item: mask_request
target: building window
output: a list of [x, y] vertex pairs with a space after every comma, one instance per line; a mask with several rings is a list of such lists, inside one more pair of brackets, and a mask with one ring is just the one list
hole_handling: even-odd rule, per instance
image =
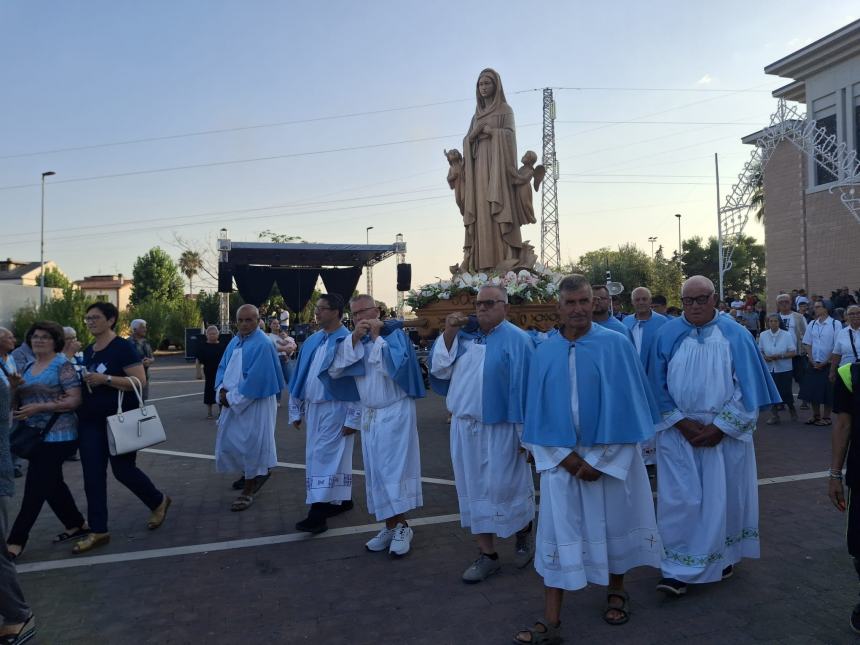
[[[827, 151], [833, 153], [837, 147], [837, 126], [836, 113], [830, 115], [817, 117], [815, 122], [817, 127], [824, 130], [831, 138], [826, 146]], [[822, 154], [816, 151], [815, 158], [816, 162], [815, 167], [815, 181], [816, 185], [824, 184], [836, 181], [838, 178], [821, 163], [826, 163]]]
[[108, 295], [104, 294], [100, 294], [96, 296], [96, 300], [102, 302], [107, 302], [108, 300]]

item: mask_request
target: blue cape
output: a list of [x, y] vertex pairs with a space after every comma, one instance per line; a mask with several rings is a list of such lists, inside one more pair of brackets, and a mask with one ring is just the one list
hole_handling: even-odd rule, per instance
[[[356, 401], [360, 398], [353, 378], [331, 379], [328, 374], [328, 370], [334, 360], [338, 339], [350, 336], [350, 332], [342, 325], [329, 335], [323, 329], [311, 335], [303, 344], [299, 353], [297, 365], [289, 384], [289, 390], [292, 397], [303, 400], [305, 393], [305, 388], [315, 352], [320, 346], [324, 344], [325, 357], [318, 377], [323, 383], [327, 400]], [[346, 376], [354, 376], [354, 372], [350, 371]]]
[[605, 321], [593, 321], [594, 323], [611, 330], [622, 334], [632, 343], [633, 341], [632, 334], [626, 325], [613, 316], [611, 316]]
[[285, 387], [285, 383], [277, 352], [271, 341], [266, 334], [259, 329], [257, 329], [244, 338], [239, 335], [234, 336], [227, 346], [217, 369], [214, 388], [218, 390], [222, 382], [228, 364], [233, 352], [238, 348], [242, 348], [242, 371], [243, 381], [240, 385], [239, 390], [240, 394], [250, 399], [256, 399], [265, 398], [279, 393]]
[[[637, 443], [652, 437], [661, 418], [655, 401], [647, 384], [646, 375], [633, 346], [624, 336], [593, 324], [589, 332], [573, 343], [560, 333], [552, 336], [537, 347], [531, 362], [523, 442], [545, 446], [564, 447]], [[575, 365], [579, 406], [580, 428], [575, 428], [570, 402], [571, 383], [569, 364], [570, 347], [575, 347], [576, 355]]]
[[[730, 344], [734, 370], [740, 385], [744, 406], [748, 409], [761, 409], [782, 401], [761, 353], [749, 331], [727, 316], [715, 315], [713, 319], [702, 327], [717, 325], [720, 331]], [[672, 412], [678, 408], [668, 392], [667, 378], [668, 364], [682, 342], [696, 328], [683, 316], [669, 320], [661, 329], [657, 339], [652, 345], [646, 368], [653, 392], [662, 413]], [[698, 342], [705, 342], [702, 337]]]
[[[392, 321], [385, 321], [386, 325], [380, 333], [385, 339], [387, 347], [383, 352], [384, 362], [388, 376], [393, 380], [412, 398], [423, 398], [426, 394], [422, 376], [413, 344], [405, 333], [401, 330], [402, 322], [396, 321], [400, 325], [388, 324]], [[346, 379], [352, 379], [356, 376], [364, 375], [364, 362], [361, 360], [348, 367], [338, 379], [332, 379], [329, 375], [321, 376], [324, 383]], [[350, 335], [337, 339], [336, 343], [345, 342], [352, 342]], [[361, 342], [370, 341], [369, 337], [365, 337]]]
[[[472, 333], [461, 330], [458, 335], [458, 358], [466, 352], [472, 340], [483, 338], [487, 348], [484, 362], [482, 400], [482, 417], [485, 424], [506, 423], [522, 423], [524, 419], [526, 387], [528, 380], [529, 361], [535, 345], [526, 332], [505, 320], [490, 335], [483, 335], [480, 331]], [[436, 378], [432, 374], [432, 350], [430, 356], [430, 380], [433, 391], [442, 396], [447, 396], [450, 381]], [[436, 342], [445, 342], [440, 335]]]
[[645, 365], [650, 355], [651, 349], [661, 327], [668, 322], [668, 318], [658, 313], [652, 311], [651, 317], [646, 321], [640, 321], [636, 319], [635, 315], [626, 316], [621, 322], [629, 332], [632, 340], [632, 329], [637, 325], [642, 323], [642, 340], [639, 354], [642, 364]]

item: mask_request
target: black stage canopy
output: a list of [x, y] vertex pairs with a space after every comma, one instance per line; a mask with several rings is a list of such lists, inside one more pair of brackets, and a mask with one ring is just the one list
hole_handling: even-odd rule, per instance
[[318, 277], [322, 277], [327, 292], [340, 294], [347, 301], [357, 286], [363, 267], [373, 265], [397, 253], [397, 245], [323, 244], [301, 243], [291, 244], [252, 242], [234, 242], [220, 239], [219, 292], [231, 292], [234, 277], [239, 292], [245, 302], [259, 305], [267, 299], [275, 282], [289, 308], [294, 312], [301, 311], [309, 300]]

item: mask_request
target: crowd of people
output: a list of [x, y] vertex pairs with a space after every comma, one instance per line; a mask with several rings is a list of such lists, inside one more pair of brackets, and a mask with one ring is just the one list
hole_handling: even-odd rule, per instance
[[[614, 626], [630, 620], [630, 599], [623, 578], [632, 567], [649, 566], [662, 571], [656, 589], [672, 597], [684, 595], [690, 585], [725, 581], [743, 558], [759, 558], [758, 492], [753, 438], [760, 410], [770, 410], [769, 423], [777, 423], [783, 405], [796, 420], [792, 383], [799, 382], [801, 400], [812, 406], [812, 424], [828, 426], [832, 408], [838, 413], [829, 494], [837, 508], [849, 511], [849, 552], [860, 559], [860, 519], [845, 501], [841, 471], [847, 459], [849, 489], [853, 482], [852, 410], [859, 404], [850, 376], [860, 364], [854, 332], [860, 331], [860, 306], [847, 302], [845, 328], [831, 316], [823, 300], [814, 300], [811, 321], [801, 311], [805, 294], [781, 294], [764, 330], [755, 335], [742, 314], [750, 304], [719, 303], [712, 281], [696, 275], [683, 282], [681, 316], [673, 316], [664, 299], [639, 286], [631, 294], [633, 313], [620, 319], [611, 314], [609, 292], [579, 275], [569, 275], [559, 284], [559, 327], [547, 333], [528, 333], [509, 322], [506, 290], [486, 285], [477, 293], [474, 316], [452, 313], [427, 354], [430, 388], [445, 398], [450, 418], [450, 449], [461, 524], [474, 535], [479, 555], [461, 574], [465, 584], [480, 584], [503, 567], [497, 540], [514, 537], [512, 563], [522, 569], [532, 561], [545, 586], [543, 616], [513, 636], [517, 643], [559, 643], [563, 594], [593, 583], [607, 587], [602, 619]], [[364, 547], [399, 559], [410, 552], [414, 534], [408, 515], [423, 505], [416, 399], [425, 396], [425, 383], [413, 343], [399, 320], [385, 320], [373, 297], [323, 294], [313, 310], [318, 328], [299, 348], [274, 317], [267, 328], [256, 307], [244, 304], [236, 313], [237, 334], [224, 347], [214, 326], [195, 350], [205, 378], [204, 403], [217, 422], [215, 470], [237, 475], [232, 512], [248, 511], [277, 463], [275, 427], [281, 395], [288, 395], [288, 422], [306, 433], [306, 516], [296, 521], [295, 530], [316, 534], [328, 530], [327, 518], [353, 510], [352, 455], [356, 432], [360, 432], [368, 512], [383, 525]], [[6, 538], [6, 558], [0, 558], [0, 638], [13, 643], [36, 628], [15, 578], [14, 561], [25, 550], [30, 530], [46, 500], [64, 527], [55, 542], [74, 541], [73, 553], [85, 553], [108, 542], [106, 467], [149, 508], [148, 528], [159, 528], [172, 501], [135, 464], [135, 454], [109, 455], [105, 419], [116, 411], [117, 391], [133, 391], [132, 378], [145, 385], [154, 356], [146, 340], [145, 321], [134, 321], [130, 340], [116, 336], [117, 308], [101, 301], [88, 308], [85, 322], [96, 341], [81, 352], [73, 331], [48, 321], [34, 324], [17, 350], [13, 333], [0, 328], [0, 528]], [[12, 462], [2, 438], [11, 421], [43, 428], [43, 439], [29, 459], [21, 506], [10, 531], [5, 524]], [[85, 519], [63, 478], [63, 464], [79, 450], [88, 510]], [[534, 472], [540, 476], [540, 518], [536, 514]], [[656, 513], [648, 469], [657, 472]], [[860, 605], [852, 614], [852, 627], [860, 631]], [[123, 398], [124, 410], [138, 406], [134, 396]], [[342, 324], [348, 306], [354, 328]]]

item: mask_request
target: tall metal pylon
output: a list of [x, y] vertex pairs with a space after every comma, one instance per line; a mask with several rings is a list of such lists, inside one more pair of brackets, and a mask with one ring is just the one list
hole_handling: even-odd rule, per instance
[[554, 124], [556, 116], [556, 106], [554, 101], [552, 88], [543, 88], [543, 156], [542, 163], [547, 171], [542, 184], [541, 254], [541, 262], [548, 268], [556, 269], [561, 266], [558, 213], [558, 203], [556, 186], [559, 174], [558, 163], [556, 157]]

